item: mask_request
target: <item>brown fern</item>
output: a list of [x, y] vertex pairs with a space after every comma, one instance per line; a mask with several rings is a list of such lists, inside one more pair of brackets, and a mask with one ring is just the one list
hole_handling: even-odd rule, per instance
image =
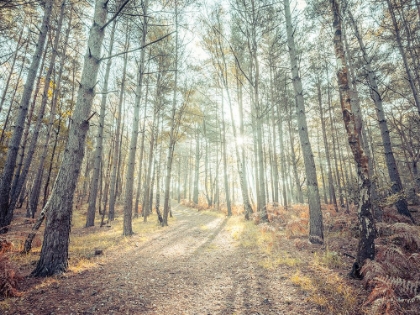
[[405, 253], [401, 248], [394, 246], [377, 246], [376, 260], [381, 263], [388, 275], [396, 277], [406, 278], [411, 276], [411, 267], [407, 257]]
[[398, 301], [398, 298], [394, 289], [392, 283], [388, 278], [376, 277], [375, 279], [376, 283], [375, 287], [370, 294], [364, 304], [364, 306], [372, 305], [372, 313], [374, 314], [395, 315], [399, 315], [404, 313]]
[[300, 236], [303, 236], [308, 234], [308, 228], [309, 220], [307, 219], [298, 219], [292, 221], [287, 224], [286, 229], [286, 236], [289, 238]]
[[366, 289], [370, 288], [371, 290], [375, 285], [376, 284], [375, 279], [378, 277], [385, 277], [386, 273], [382, 264], [376, 261], [372, 260], [367, 260], [361, 269], [361, 272], [363, 276], [364, 285]]
[[385, 221], [377, 224], [376, 256], [374, 261], [367, 261], [361, 270], [364, 277], [365, 287], [372, 290], [363, 306], [370, 307], [369, 314], [417, 314], [420, 307], [420, 238], [418, 227], [414, 226], [404, 218], [388, 210], [385, 214]]
[[406, 249], [407, 251], [414, 252], [418, 251], [420, 247], [420, 238], [417, 227], [404, 223], [396, 223], [392, 225], [393, 235], [389, 238], [393, 243]]
[[20, 292], [17, 289], [18, 283], [21, 277], [17, 275], [14, 269], [9, 262], [7, 257], [2, 253], [0, 253], [0, 296], [5, 297], [12, 297], [19, 296]]

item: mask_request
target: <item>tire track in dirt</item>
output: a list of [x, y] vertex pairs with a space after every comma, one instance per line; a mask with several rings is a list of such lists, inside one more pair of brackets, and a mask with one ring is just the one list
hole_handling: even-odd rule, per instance
[[20, 298], [13, 299], [15, 303], [4, 314], [67, 314], [145, 314], [149, 315], [210, 314], [230, 315], [235, 314], [253, 315], [296, 314], [322, 314], [317, 308], [306, 305], [302, 307], [303, 299], [297, 289], [290, 283], [287, 268], [281, 267], [274, 272], [261, 268], [258, 264], [259, 256], [257, 252], [239, 246], [226, 228], [229, 219], [203, 213], [181, 206], [173, 206], [173, 213], [177, 220], [144, 243], [137, 243], [139, 235], [132, 237], [132, 246], [118, 254], [109, 252], [106, 262], [97, 267], [79, 274], [67, 274], [56, 280], [51, 279], [48, 286], [35, 288]]

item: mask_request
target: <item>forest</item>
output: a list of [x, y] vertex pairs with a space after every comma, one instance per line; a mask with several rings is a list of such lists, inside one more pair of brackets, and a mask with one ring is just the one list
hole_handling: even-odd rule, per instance
[[420, 0], [1, 0], [0, 11], [0, 311], [4, 314], [419, 314], [420, 305], [420, 111]]

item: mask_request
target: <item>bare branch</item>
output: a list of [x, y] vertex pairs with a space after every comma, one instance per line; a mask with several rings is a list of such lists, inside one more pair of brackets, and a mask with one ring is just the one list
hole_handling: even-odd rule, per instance
[[116, 18], [122, 10], [128, 3], [131, 0], [127, 0], [123, 3], [122, 3], [120, 7], [116, 12], [111, 19], [106, 22], [101, 28], [101, 30], [105, 29], [105, 27], [109, 25], [112, 21], [116, 19]]
[[109, 59], [126, 54], [139, 50], [146, 48], [146, 47], [162, 40], [174, 33], [176, 31], [169, 33], [162, 37], [148, 43], [142, 46], [138, 47], [134, 49], [123, 52], [110, 56], [101, 58], [100, 62], [101, 61]]

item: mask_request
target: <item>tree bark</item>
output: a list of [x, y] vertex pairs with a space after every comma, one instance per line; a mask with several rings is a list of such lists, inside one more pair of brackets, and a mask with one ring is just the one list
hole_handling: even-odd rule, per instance
[[45, 78], [44, 86], [41, 103], [37, 115], [37, 120], [30, 139], [30, 142], [27, 155], [25, 157], [22, 170], [18, 177], [15, 178], [16, 184], [12, 192], [11, 201], [10, 199], [8, 214], [8, 221], [11, 222], [16, 203], [17, 202], [21, 191], [26, 181], [27, 175], [33, 159], [38, 140], [39, 133], [43, 123], [43, 119], [48, 99], [48, 93], [50, 88], [50, 84], [55, 62], [58, 52], [58, 47], [63, 21], [66, 0], [62, 0], [61, 6], [54, 42], [51, 53], [50, 60]]
[[176, 124], [175, 120], [176, 108], [177, 104], [178, 82], [178, 58], [179, 60], [178, 51], [179, 40], [178, 33], [178, 2], [179, 1], [175, 0], [175, 53], [174, 68], [175, 72], [174, 77], [174, 85], [172, 105], [170, 125], [169, 146], [168, 146], [166, 166], [165, 182], [164, 195], [164, 206], [163, 213], [162, 226], [167, 226], [168, 224], [169, 205], [170, 187], [172, 176], [172, 172], [173, 158], [175, 146], [175, 132]]
[[[221, 141], [222, 139], [222, 150], [223, 158], [222, 156], [223, 164], [223, 176], [225, 192], [225, 196], [227, 209], [227, 216], [232, 216], [231, 200], [230, 191], [228, 172], [227, 157], [226, 135], [226, 128], [225, 119], [222, 118]], [[223, 97], [222, 95], [222, 99], [221, 103], [222, 103], [221, 111], [224, 115], [224, 102]]]
[[195, 142], [195, 158], [194, 179], [193, 196], [193, 200], [194, 204], [198, 205], [199, 188], [198, 186], [199, 182], [200, 152], [200, 140], [198, 127], [198, 125], [196, 129]]
[[32, 275], [37, 276], [49, 276], [64, 272], [68, 266], [68, 251], [74, 193], [84, 154], [86, 136], [89, 128], [89, 120], [91, 116], [91, 109], [95, 92], [95, 88], [101, 57], [101, 48], [104, 36], [103, 26], [106, 22], [108, 0], [96, 0], [92, 27], [90, 29], [87, 52], [85, 58], [77, 99], [69, 131], [69, 135], [61, 166], [54, 187], [53, 192], [48, 203], [50, 207], [46, 214], [46, 224], [40, 258]]
[[25, 33], [24, 30], [25, 26], [26, 16], [25, 17], [23, 23], [22, 29], [19, 35], [18, 41], [17, 42], [15, 51], [10, 69], [10, 71], [6, 81], [2, 95], [0, 102], [0, 112], [2, 111], [5, 101], [8, 89], [14, 70], [15, 65], [18, 55], [22, 38], [24, 33]]
[[53, 0], [47, 0], [45, 3], [44, 15], [34, 55], [27, 76], [20, 104], [20, 109], [14, 124], [15, 128], [12, 138], [9, 143], [9, 147], [6, 161], [0, 183], [0, 232], [6, 232], [8, 228], [3, 228], [9, 225], [12, 217], [9, 212], [9, 202], [12, 179], [20, 143], [22, 137], [25, 120], [28, 111], [28, 107], [36, 76], [48, 31], [49, 22], [53, 6]]
[[[139, 124], [140, 117], [141, 95], [142, 91], [145, 66], [145, 49], [141, 50], [138, 73], [138, 80], [135, 94], [136, 94], [135, 104], [134, 105], [133, 125], [130, 147], [128, 165], [126, 176], [125, 198], [124, 209], [124, 214], [123, 235], [128, 236], [133, 235], [132, 226], [132, 214], [133, 188], [135, 169], [135, 158], [137, 147]], [[144, 46], [146, 42], [148, 19], [147, 15], [148, 5], [148, 0], [141, 1], [141, 3], [143, 14], [143, 24], [141, 46]]]
[[359, 194], [358, 217], [361, 234], [359, 239], [358, 248], [354, 271], [351, 276], [356, 277], [360, 277], [360, 269], [363, 265], [366, 259], [374, 259], [375, 255], [375, 246], [374, 242], [375, 236], [375, 229], [370, 198], [370, 185], [368, 159], [363, 150], [360, 129], [357, 124], [355, 115], [352, 110], [347, 71], [345, 53], [342, 40], [341, 13], [337, 0], [330, 0], [333, 19], [334, 40], [333, 40], [338, 69], [337, 74], [340, 96], [340, 102], [342, 110], [344, 122], [348, 137], [348, 141], [355, 159], [360, 186]]
[[[115, 212], [115, 206], [117, 194], [117, 182], [120, 159], [121, 149], [121, 134], [122, 110], [122, 106], [124, 98], [126, 77], [127, 64], [128, 58], [127, 53], [124, 56], [124, 62], [122, 74], [121, 79], [121, 85], [120, 89], [118, 107], [116, 121], [115, 143], [113, 155], [112, 165], [112, 169], [110, 181], [109, 206], [109, 210], [108, 217], [110, 221], [114, 220]], [[124, 47], [125, 50], [128, 50], [128, 38], [129, 30], [127, 27], [126, 34], [126, 39]]]
[[409, 83], [413, 96], [414, 102], [416, 106], [419, 113], [420, 113], [420, 98], [418, 90], [414, 81], [413, 75], [411, 71], [403, 45], [400, 30], [396, 18], [393, 5], [390, 0], [386, 0], [388, 8], [393, 25], [398, 48], [402, 58], [404, 67], [407, 75], [407, 79]]
[[143, 162], [145, 147], [146, 126], [147, 108], [148, 102], [149, 88], [149, 84], [146, 83], [146, 88], [144, 106], [144, 111], [142, 125], [142, 133], [140, 147], [140, 156], [138, 168], [138, 178], [137, 189], [135, 207], [135, 217], [138, 217], [138, 209], [140, 201], [140, 197], [142, 185], [143, 169]]
[[334, 205], [336, 212], [338, 212], [338, 208], [335, 190], [332, 173], [332, 169], [330, 156], [329, 147], [327, 139], [326, 127], [325, 126], [324, 111], [322, 105], [321, 82], [318, 80], [317, 84], [318, 102], [320, 112], [321, 126], [324, 146], [327, 164], [328, 170], [327, 172], [329, 188], [330, 202]]
[[[98, 185], [102, 160], [103, 144], [104, 130], [106, 110], [108, 91], [108, 84], [110, 71], [113, 59], [111, 57], [107, 60], [104, 78], [104, 82], [102, 88], [102, 94], [100, 110], [99, 119], [98, 133], [96, 139], [96, 146], [94, 154], [94, 167], [93, 176], [90, 188], [88, 207], [86, 218], [86, 222], [85, 227], [94, 226], [96, 209], [96, 205], [98, 190]], [[114, 36], [116, 28], [116, 20], [114, 20], [111, 29], [108, 56], [111, 56], [113, 48], [114, 42]]]
[[316, 168], [311, 146], [309, 139], [308, 128], [307, 126], [301, 78], [299, 77], [298, 58], [297, 52], [295, 46], [294, 33], [291, 16], [289, 0], [284, 0], [286, 21], [287, 39], [289, 50], [293, 85], [296, 98], [296, 109], [298, 121], [299, 133], [300, 141], [304, 159], [306, 179], [308, 192], [308, 197], [310, 217], [309, 239], [311, 243], [323, 243], [323, 229], [322, 214], [320, 204], [320, 199], [316, 172]]
[[367, 55], [367, 50], [356, 23], [350, 10], [348, 13], [353, 27], [354, 33], [358, 41], [360, 49], [361, 50], [366, 71], [366, 77], [370, 90], [370, 94], [375, 106], [383, 144], [386, 163], [389, 177], [391, 181], [391, 190], [393, 194], [397, 194], [398, 198], [395, 204], [399, 213], [413, 219], [410, 212], [409, 213], [407, 202], [404, 195], [404, 191], [394, 155], [388, 125], [383, 106], [382, 97], [378, 85], [375, 72], [372, 67], [371, 62], [371, 58]]
[[[242, 181], [241, 186], [243, 186], [242, 193], [243, 200], [245, 213], [245, 219], [249, 220], [253, 212], [249, 198], [249, 188], [247, 175], [246, 164], [246, 159], [245, 144], [243, 144], [240, 149], [240, 153], [237, 153], [238, 157], [238, 161], [240, 161], [240, 180]], [[243, 97], [242, 90], [243, 86], [238, 77], [237, 81], [239, 110], [239, 135], [244, 141], [244, 116], [243, 101]], [[233, 121], [233, 114], [231, 109], [231, 115]], [[236, 135], [234, 139], [237, 139]], [[239, 66], [236, 64], [237, 68]], [[237, 147], [239, 145], [236, 143]], [[235, 71], [238, 72], [238, 70]]]
[[[54, 125], [55, 116], [57, 107], [58, 98], [61, 91], [61, 80], [64, 68], [64, 64], [66, 59], [66, 53], [67, 45], [69, 37], [71, 31], [72, 15], [73, 10], [71, 10], [67, 28], [60, 62], [59, 69], [56, 81], [57, 82], [52, 101], [47, 133], [45, 141], [43, 146], [42, 153], [36, 175], [31, 192], [27, 212], [27, 217], [32, 216], [30, 217], [34, 218], [38, 203], [42, 186], [42, 180], [44, 172], [44, 164], [47, 157], [50, 139], [53, 131]], [[56, 142], [53, 147], [56, 148]]]

